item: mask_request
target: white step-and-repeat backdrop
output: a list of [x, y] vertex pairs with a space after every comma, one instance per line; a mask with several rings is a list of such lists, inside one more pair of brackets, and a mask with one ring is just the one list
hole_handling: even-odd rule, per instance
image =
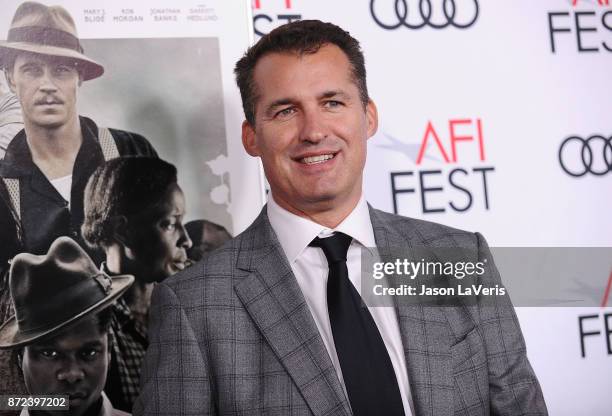
[[[365, 181], [367, 199], [377, 208], [483, 233], [491, 246], [526, 247], [612, 247], [612, 6], [608, 0], [487, 1], [483, 0], [253, 0], [254, 28], [257, 38], [280, 24], [299, 19], [317, 19], [333, 22], [346, 29], [361, 42], [365, 55], [370, 94], [378, 106], [381, 121], [379, 131], [370, 141]], [[527, 344], [529, 357], [541, 382], [551, 415], [612, 415], [612, 308], [606, 288], [612, 276], [601, 274], [600, 285], [576, 288], [593, 300], [593, 309], [521, 307], [517, 309]]]
[[[300, 19], [319, 19], [336, 23], [360, 40], [365, 54], [370, 93], [379, 108], [380, 129], [369, 142], [365, 189], [368, 200], [377, 208], [483, 233], [492, 247], [612, 247], [612, 7], [609, 0], [541, 0], [535, 1], [431, 0], [252, 0], [253, 16], [246, 14], [249, 0], [150, 2], [57, 0], [71, 11], [90, 54], [106, 64], [106, 77], [83, 84], [79, 107], [104, 125], [137, 131], [146, 135], [165, 158], [177, 164], [191, 218], [208, 217], [236, 233], [244, 229], [256, 215], [263, 202], [263, 181], [257, 163], [243, 152], [240, 140], [241, 107], [232, 72], [234, 63], [249, 44], [278, 25]], [[611, 272], [589, 280], [601, 283], [578, 286], [581, 295], [592, 299], [593, 308], [518, 308], [529, 356], [539, 378], [551, 415], [611, 415], [612, 411], [612, 305], [610, 295]], [[1, 14], [0, 27], [5, 34], [13, 12], [21, 0], [10, 0]]]

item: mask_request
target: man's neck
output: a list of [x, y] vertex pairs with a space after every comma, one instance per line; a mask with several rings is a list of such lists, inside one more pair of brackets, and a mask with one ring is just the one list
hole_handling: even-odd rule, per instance
[[72, 174], [75, 161], [83, 139], [81, 129], [79, 118], [75, 115], [69, 122], [56, 128], [48, 128], [36, 125], [25, 120], [24, 125], [28, 145], [34, 162], [45, 175], [49, 179], [54, 179]]
[[310, 220], [325, 227], [332, 229], [336, 228], [356, 207], [361, 197], [361, 191], [343, 201], [339, 201], [319, 202], [310, 206], [298, 207], [293, 206], [282, 198], [272, 196], [275, 202], [282, 208], [296, 215]]

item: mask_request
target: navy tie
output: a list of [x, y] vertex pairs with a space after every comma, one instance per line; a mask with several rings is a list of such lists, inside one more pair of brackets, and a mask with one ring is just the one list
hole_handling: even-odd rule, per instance
[[315, 238], [309, 246], [322, 248], [328, 262], [329, 272], [327, 287], [327, 296], [328, 310], [334, 342], [350, 404], [354, 415], [359, 416], [381, 415], [390, 416], [404, 416], [403, 406], [399, 388], [394, 370], [384, 342], [372, 317], [357, 291], [349, 279], [346, 261], [348, 249], [353, 238], [337, 231], [333, 236], [326, 238]]

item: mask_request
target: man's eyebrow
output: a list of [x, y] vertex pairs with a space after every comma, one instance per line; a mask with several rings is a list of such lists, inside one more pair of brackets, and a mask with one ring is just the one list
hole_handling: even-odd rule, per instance
[[98, 347], [103, 345], [103, 343], [101, 341], [97, 340], [94, 340], [87, 342], [82, 345], [81, 349], [85, 348]]
[[31, 349], [35, 350], [52, 349], [56, 349], [58, 345], [52, 342], [40, 342], [38, 343], [34, 343], [29, 346]]
[[[346, 99], [350, 98], [348, 94], [341, 90], [329, 90], [325, 91], [319, 95], [318, 99], [341, 98]], [[281, 98], [273, 101], [267, 106], [266, 111], [268, 113], [279, 107], [288, 105], [293, 104], [295, 100], [286, 96], [285, 98]]]
[[293, 103], [295, 101], [290, 98], [280, 98], [282, 99], [275, 100], [268, 105], [265, 112], [269, 112], [274, 109], [278, 107], [288, 105]]
[[40, 62], [36, 61], [26, 61], [18, 67], [20, 69], [25, 67], [36, 66], [40, 66], [41, 64]]
[[350, 97], [349, 96], [348, 94], [341, 90], [330, 90], [326, 91], [321, 94], [319, 99], [338, 98], [342, 98], [346, 99]]

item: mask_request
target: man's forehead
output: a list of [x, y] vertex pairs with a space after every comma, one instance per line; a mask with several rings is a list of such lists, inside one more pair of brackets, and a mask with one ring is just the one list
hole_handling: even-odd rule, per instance
[[99, 342], [105, 338], [106, 334], [101, 332], [97, 317], [93, 316], [89, 316], [83, 320], [60, 330], [51, 337], [43, 339], [30, 345], [37, 348], [46, 348], [51, 347], [59, 349], [64, 348], [68, 348], [75, 349], [88, 344]]
[[25, 52], [17, 54], [15, 61], [15, 65], [35, 64], [46, 65], [56, 65], [60, 64], [69, 65], [74, 65], [75, 61], [69, 58], [65, 58], [46, 55], [37, 54]]

